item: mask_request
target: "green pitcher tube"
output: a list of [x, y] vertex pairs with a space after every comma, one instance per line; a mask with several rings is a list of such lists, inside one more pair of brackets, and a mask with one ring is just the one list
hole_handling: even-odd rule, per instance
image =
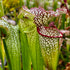
[[[31, 59], [33, 68], [35, 70], [44, 70], [42, 69], [43, 65], [42, 67], [42, 61], [40, 60], [41, 58], [40, 54], [40, 50], [39, 41], [37, 40], [39, 40], [36, 26], [33, 22], [35, 21], [33, 19], [34, 17], [35, 16], [26, 10], [22, 9], [19, 15], [18, 14], [18, 18], [21, 19], [19, 21], [20, 33], [23, 33], [21, 35], [23, 36], [24, 35], [26, 36], [22, 39], [26, 41], [27, 40], [27, 42], [24, 42], [29, 45], [27, 46], [28, 48]], [[25, 57], [27, 58], [26, 55]], [[28, 57], [29, 58], [29, 54]], [[21, 36], [20, 35], [20, 37], [21, 37]], [[25, 39], [26, 37], [26, 40]], [[22, 42], [23, 44], [23, 41]], [[23, 46], [24, 48], [24, 45]], [[24, 50], [24, 49], [23, 48], [23, 50]], [[28, 52], [27, 51], [27, 53], [28, 53]], [[23, 55], [23, 54], [22, 53], [22, 55]], [[24, 58], [23, 57], [23, 59], [24, 59]], [[30, 59], [28, 59], [28, 60], [29, 60]]]
[[55, 27], [48, 27], [42, 26], [37, 29], [39, 34], [39, 40], [40, 44], [41, 52], [44, 62], [45, 66], [49, 69], [47, 70], [57, 70], [57, 66], [59, 53], [58, 50], [59, 52], [58, 48], [59, 50], [59, 38], [63, 36], [61, 32]]
[[[5, 42], [7, 47], [5, 48], [8, 50], [4, 50], [8, 52], [6, 53], [9, 53], [5, 55], [7, 56], [8, 55], [9, 56], [8, 62], [11, 64], [11, 70], [21, 70], [21, 65], [20, 52], [20, 47], [19, 34], [19, 26], [18, 25], [14, 26], [9, 24], [3, 20], [0, 20], [0, 28], [3, 28], [1, 30], [5, 35], [6, 33]], [[7, 31], [7, 29], [8, 29], [8, 30]], [[4, 47], [5, 47], [5, 46], [4, 45]]]

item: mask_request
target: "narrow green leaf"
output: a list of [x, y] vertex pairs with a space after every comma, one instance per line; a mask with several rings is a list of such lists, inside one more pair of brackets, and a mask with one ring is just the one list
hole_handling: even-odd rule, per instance
[[0, 69], [1, 70], [2, 70], [1, 66]]
[[4, 39], [3, 38], [3, 42], [5, 51], [7, 61], [8, 67], [9, 70], [12, 70], [10, 60], [10, 58], [7, 47]]
[[66, 43], [66, 47], [68, 52], [70, 51], [70, 43], [69, 45], [70, 39], [67, 39]]
[[29, 9], [30, 7], [29, 8], [30, 0], [28, 0], [26, 1], [26, 5]]
[[24, 4], [24, 0], [20, 0], [20, 6], [21, 8]]
[[1, 33], [1, 29], [0, 32], [0, 54], [2, 66], [3, 70], [5, 70], [4, 65], [3, 55], [2, 50], [2, 42]]
[[70, 47], [69, 43], [68, 45], [67, 43], [67, 51], [69, 51]]
[[0, 0], [0, 17], [4, 16], [4, 12], [2, 0]]
[[53, 6], [53, 10], [56, 11], [58, 2], [58, 0], [54, 0]]
[[65, 18], [66, 14], [62, 14], [62, 20], [61, 29], [64, 29], [65, 27]]

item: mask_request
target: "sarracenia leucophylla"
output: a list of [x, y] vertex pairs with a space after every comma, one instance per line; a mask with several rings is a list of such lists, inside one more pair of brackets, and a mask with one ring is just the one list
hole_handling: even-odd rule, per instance
[[[34, 19], [34, 21], [37, 27], [37, 31], [39, 35], [39, 40], [41, 51], [42, 56], [44, 61], [44, 63], [48, 69], [49, 70], [57, 70], [58, 57], [59, 53], [58, 51], [59, 45], [59, 38], [62, 38], [63, 36], [63, 34], [58, 30], [54, 24], [54, 22], [51, 22], [48, 26], [48, 21], [51, 21], [51, 18], [53, 14], [55, 18], [56, 17], [60, 15], [58, 14], [53, 11], [52, 12], [50, 11], [45, 11], [44, 9], [40, 8], [33, 8], [32, 7], [31, 12], [35, 14], [36, 16]], [[46, 27], [47, 26], [49, 27]]]
[[21, 65], [20, 52], [20, 47], [19, 34], [19, 26], [18, 25], [14, 26], [13, 25], [8, 23], [8, 22], [3, 19], [1, 19], [0, 22], [0, 29], [2, 36], [1, 34], [4, 44], [3, 42], [4, 46], [4, 47], [6, 55], [8, 66], [9, 70], [21, 70]]
[[[58, 13], [53, 11], [53, 13], [50, 11], [46, 11], [42, 8], [41, 7], [37, 8], [31, 8], [30, 10], [24, 6], [22, 10], [21, 10], [19, 15], [18, 18], [19, 18], [21, 23], [19, 23], [20, 27], [22, 28], [21, 31], [22, 32], [26, 34], [29, 46], [32, 53], [31, 52], [32, 60], [35, 60], [33, 58], [34, 56], [32, 54], [33, 52], [31, 48], [34, 47], [34, 45], [33, 44], [36, 43], [37, 40], [39, 40], [38, 44], [35, 44], [35, 49], [36, 48], [39, 48], [37, 46], [39, 43], [40, 50], [35, 50], [37, 51], [41, 51], [41, 54], [43, 58], [44, 62], [44, 63], [47, 67], [49, 70], [56, 70], [57, 66], [58, 58], [59, 53], [58, 55], [59, 41], [58, 42], [59, 38], [63, 37], [63, 34], [58, 30], [54, 24], [55, 23], [50, 23], [53, 25], [49, 25], [47, 24], [50, 20], [51, 22], [51, 17], [55, 16], [56, 17], [60, 15]], [[35, 36], [39, 36], [37, 38], [39, 39], [34, 39], [37, 37]], [[37, 63], [33, 61], [34, 64]], [[32, 16], [33, 14], [34, 16], [35, 17]], [[35, 30], [34, 31], [34, 32], [31, 31]], [[45, 26], [50, 26], [48, 27]], [[37, 35], [35, 34], [38, 33]], [[34, 21], [34, 23], [32, 22]], [[35, 25], [36, 23], [36, 27]], [[36, 70], [36, 66], [35, 69]], [[34, 20], [33, 19], [34, 17]]]

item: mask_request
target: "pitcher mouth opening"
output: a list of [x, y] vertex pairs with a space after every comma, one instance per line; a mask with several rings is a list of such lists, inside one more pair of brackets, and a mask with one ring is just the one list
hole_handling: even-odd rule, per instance
[[[56, 27], [46, 27], [46, 26], [40, 26], [40, 27], [37, 27], [37, 31], [41, 36], [48, 37], [48, 38], [62, 38], [63, 37], [63, 33], [59, 31], [61, 31], [56, 28]], [[44, 28], [42, 29], [42, 27]], [[44, 29], [44, 30], [43, 29]], [[42, 31], [43, 30], [43, 31]]]

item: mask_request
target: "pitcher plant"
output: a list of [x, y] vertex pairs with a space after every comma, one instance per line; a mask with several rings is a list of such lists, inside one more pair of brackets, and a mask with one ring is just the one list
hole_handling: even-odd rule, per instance
[[[4, 43], [4, 47], [5, 51], [8, 64], [9, 70], [17, 70], [15, 69], [20, 70], [21, 70], [21, 65], [20, 52], [20, 48], [19, 35], [19, 26], [18, 25], [14, 26], [5, 21], [7, 19], [1, 19], [0, 22], [0, 30], [1, 34], [3, 34], [7, 37], [4, 38], [2, 37]], [[15, 61], [15, 59], [16, 59], [16, 60]]]

